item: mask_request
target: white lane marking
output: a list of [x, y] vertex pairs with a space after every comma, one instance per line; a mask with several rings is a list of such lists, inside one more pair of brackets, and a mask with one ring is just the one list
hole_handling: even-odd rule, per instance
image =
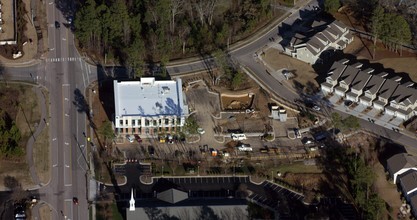
[[83, 81], [84, 87], [85, 89], [86, 85], [85, 80], [84, 72], [82, 72]]

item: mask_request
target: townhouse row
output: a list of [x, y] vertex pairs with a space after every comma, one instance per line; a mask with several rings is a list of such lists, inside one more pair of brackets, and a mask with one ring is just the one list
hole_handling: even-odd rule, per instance
[[387, 170], [389, 174], [390, 178], [394, 184], [398, 184], [398, 188], [401, 192], [404, 199], [410, 204], [411, 213], [415, 218], [417, 215], [417, 157], [410, 155], [406, 153], [401, 153], [393, 156], [387, 160]]
[[404, 120], [408, 120], [417, 113], [417, 90], [413, 88], [414, 82], [408, 82], [401, 84], [401, 77], [397, 76], [389, 78], [389, 74], [385, 72], [378, 73], [376, 74], [372, 68], [362, 69], [363, 65], [362, 63], [347, 64], [351, 61], [343, 58], [342, 60], [334, 62], [328, 73], [325, 81], [321, 85], [322, 92], [326, 95], [335, 95], [346, 100], [349, 100], [368, 107], [372, 107], [379, 110], [385, 114], [394, 116]]

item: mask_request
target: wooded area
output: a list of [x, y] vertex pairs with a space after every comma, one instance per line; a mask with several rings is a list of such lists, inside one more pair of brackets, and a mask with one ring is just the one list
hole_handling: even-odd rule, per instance
[[140, 68], [144, 62], [157, 62], [166, 63], [172, 59], [184, 57], [193, 54], [205, 54], [217, 49], [225, 49], [230, 44], [244, 37], [257, 28], [260, 23], [265, 22], [273, 16], [269, 0], [129, 0], [79, 0], [75, 21], [75, 31], [80, 47], [108, 60], [115, 60], [135, 70], [137, 75], [141, 75]]
[[[374, 54], [375, 52], [376, 40], [381, 40], [388, 49], [397, 52], [402, 50], [401, 45], [410, 45], [413, 43], [412, 26], [417, 31], [417, 19], [416, 14], [412, 15], [410, 11], [405, 8], [405, 4], [403, 4], [398, 0], [393, 1], [379, 0], [347, 0], [343, 2], [353, 11], [356, 19], [362, 23], [369, 33], [370, 32], [374, 37]], [[336, 0], [325, 0], [329, 2]], [[415, 38], [414, 40], [415, 44], [417, 41]]]

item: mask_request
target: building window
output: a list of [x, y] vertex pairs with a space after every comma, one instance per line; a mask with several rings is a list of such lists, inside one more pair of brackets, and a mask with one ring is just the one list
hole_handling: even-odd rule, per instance
[[128, 133], [128, 128], [125, 128], [125, 133]]
[[173, 124], [171, 125], [175, 125], [175, 119], [172, 119], [171, 123]]
[[146, 134], [149, 134], [149, 128], [146, 128], [145, 131]]
[[153, 132], [155, 135], [158, 131], [158, 129], [156, 128], [154, 128]]
[[165, 125], [169, 125], [169, 119], [167, 117], [165, 120]]
[[153, 126], [157, 126], [157, 120], [153, 120]]
[[138, 120], [138, 125], [141, 126], [141, 119]]
[[162, 123], [162, 119], [158, 119], [158, 125], [161, 125]]
[[148, 119], [145, 119], [145, 126], [149, 126], [149, 122], [150, 123]]
[[136, 120], [132, 120], [132, 126], [135, 126], [136, 124]]
[[135, 133], [136, 131], [136, 129], [134, 128], [132, 128], [132, 133]]
[[123, 125], [123, 120], [119, 120], [119, 123], [122, 127]]
[[128, 120], [125, 120], [126, 125], [128, 125]]

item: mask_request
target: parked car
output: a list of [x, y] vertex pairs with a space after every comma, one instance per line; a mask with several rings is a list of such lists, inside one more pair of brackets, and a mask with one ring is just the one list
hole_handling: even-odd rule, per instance
[[249, 144], [242, 144], [237, 147], [239, 151], [251, 152], [253, 151], [252, 146], [251, 148]]
[[77, 197], [73, 197], [73, 203], [76, 205], [78, 205], [78, 198]]
[[302, 137], [301, 133], [300, 133], [298, 128], [294, 128], [295, 137], [297, 138], [301, 138]]
[[135, 142], [134, 141], [134, 138], [130, 135], [126, 135], [126, 139], [131, 143]]
[[314, 140], [310, 138], [305, 137], [305, 138], [302, 139], [302, 143], [305, 145], [313, 144], [314, 142]]
[[155, 153], [155, 148], [154, 147], [150, 145], [149, 147], [148, 145], [148, 149], [149, 155], [153, 156]]
[[349, 107], [354, 103], [352, 101], [348, 100], [347, 99], [344, 103], [345, 106]]
[[140, 143], [142, 142], [142, 140], [139, 135], [135, 134], [134, 135], [135, 139]]
[[321, 109], [319, 106], [315, 105], [311, 108], [315, 111], [320, 111]]
[[199, 134], [204, 134], [205, 132], [206, 131], [202, 128], [198, 128], [197, 131]]
[[169, 144], [173, 144], [174, 142], [173, 136], [172, 135], [168, 135], [167, 137], [167, 141]]
[[232, 133], [231, 136], [232, 139], [236, 141], [241, 140], [245, 140], [247, 139], [245, 134], [240, 134]]

